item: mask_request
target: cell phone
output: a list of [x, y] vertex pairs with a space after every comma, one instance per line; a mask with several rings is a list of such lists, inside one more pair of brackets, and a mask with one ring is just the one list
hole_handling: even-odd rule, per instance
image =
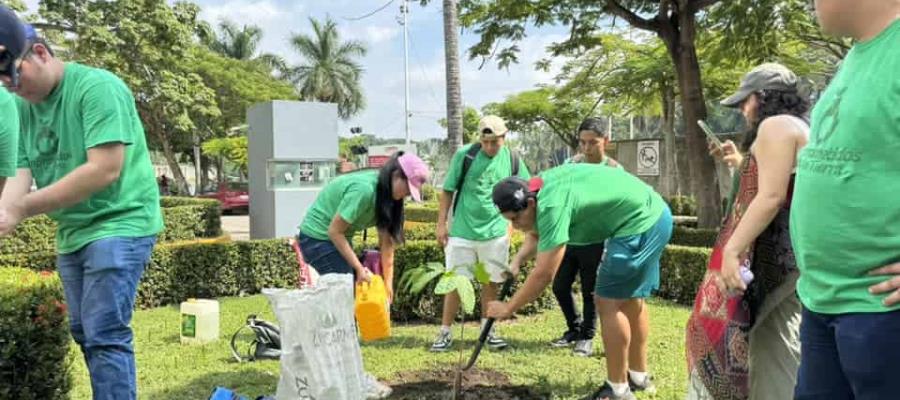
[[721, 148], [725, 145], [721, 142], [717, 136], [706, 123], [702, 120], [698, 120], [697, 123], [699, 127], [703, 130], [709, 140], [713, 143], [718, 147]]

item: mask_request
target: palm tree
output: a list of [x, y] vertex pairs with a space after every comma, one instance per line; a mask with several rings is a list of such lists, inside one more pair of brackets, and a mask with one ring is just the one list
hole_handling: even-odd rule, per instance
[[458, 49], [459, 22], [457, 8], [457, 0], [443, 0], [444, 39], [446, 76], [446, 82], [448, 142], [451, 152], [455, 152], [462, 144], [463, 136], [463, 120]]
[[303, 99], [337, 103], [340, 118], [347, 119], [361, 111], [366, 105], [360, 82], [364, 68], [354, 59], [365, 55], [367, 50], [363, 43], [354, 40], [341, 42], [335, 21], [328, 19], [322, 23], [313, 18], [309, 18], [313, 28], [313, 35], [295, 34], [290, 38], [291, 47], [305, 59], [305, 63], [290, 69], [289, 76], [299, 88], [300, 94]]
[[255, 25], [244, 25], [240, 27], [231, 21], [223, 19], [219, 24], [219, 32], [214, 32], [209, 26], [201, 27], [201, 40], [213, 51], [230, 58], [241, 60], [260, 62], [277, 75], [281, 75], [287, 68], [287, 63], [283, 58], [277, 55], [266, 53], [257, 55], [258, 46], [262, 38], [263, 32], [261, 28]]

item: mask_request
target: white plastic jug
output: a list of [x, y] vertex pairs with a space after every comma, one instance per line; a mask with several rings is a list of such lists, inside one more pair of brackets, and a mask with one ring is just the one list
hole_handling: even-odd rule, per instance
[[181, 333], [180, 338], [182, 344], [202, 344], [212, 342], [217, 340], [219, 336], [219, 305], [216, 300], [198, 299], [190, 299], [180, 304], [181, 318]]

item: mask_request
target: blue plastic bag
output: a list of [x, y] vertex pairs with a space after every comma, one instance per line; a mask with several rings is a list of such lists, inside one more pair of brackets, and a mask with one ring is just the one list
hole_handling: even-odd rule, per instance
[[216, 387], [209, 400], [248, 400], [245, 396], [240, 396], [233, 391], [222, 387]]

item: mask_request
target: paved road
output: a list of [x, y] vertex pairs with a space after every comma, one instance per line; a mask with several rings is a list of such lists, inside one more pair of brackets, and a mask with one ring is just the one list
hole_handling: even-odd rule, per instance
[[248, 215], [223, 215], [221, 219], [222, 221], [222, 227], [223, 231], [231, 236], [232, 240], [241, 241], [249, 240], [249, 235], [250, 227]]

